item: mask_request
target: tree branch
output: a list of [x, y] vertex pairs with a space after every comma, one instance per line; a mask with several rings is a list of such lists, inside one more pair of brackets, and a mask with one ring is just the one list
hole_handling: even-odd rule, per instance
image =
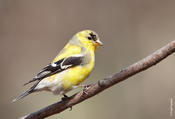
[[23, 119], [41, 119], [61, 112], [68, 108], [81, 102], [99, 93], [115, 84], [116, 84], [124, 80], [125, 80], [134, 75], [149, 68], [154, 65], [155, 65], [168, 56], [175, 52], [175, 40], [165, 46], [143, 59], [130, 66], [123, 69], [119, 72], [102, 80], [99, 80], [98, 83], [95, 84], [91, 84], [89, 88], [86, 90], [87, 94], [83, 93], [83, 91], [81, 91], [75, 94], [68, 99], [67, 100], [63, 100], [61, 101], [44, 108], [40, 110], [25, 116]]

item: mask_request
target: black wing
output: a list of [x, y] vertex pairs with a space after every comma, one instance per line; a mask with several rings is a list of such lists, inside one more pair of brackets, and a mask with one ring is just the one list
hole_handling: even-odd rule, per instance
[[67, 69], [81, 64], [82, 62], [83, 57], [81, 56], [72, 56], [64, 59], [62, 59], [58, 61], [48, 65], [39, 72], [36, 77], [31, 80], [28, 82], [23, 85], [26, 85], [30, 83], [39, 80], [37, 81], [41, 81], [42, 79], [50, 76], [63, 71]]

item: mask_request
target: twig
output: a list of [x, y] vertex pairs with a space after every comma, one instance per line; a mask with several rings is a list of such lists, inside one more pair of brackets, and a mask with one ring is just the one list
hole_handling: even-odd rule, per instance
[[127, 79], [135, 74], [147, 69], [154, 65], [155, 65], [168, 56], [174, 52], [175, 52], [175, 40], [158, 50], [153, 53], [145, 58], [139, 61], [134, 64], [129, 66], [117, 73], [102, 80], [99, 80], [98, 83], [94, 84], [92, 84], [89, 86], [91, 87], [86, 90], [87, 94], [83, 93], [83, 91], [81, 91], [75, 94], [68, 99], [67, 100], [63, 100], [54, 104], [51, 105], [33, 113], [29, 114], [24, 117], [24, 119], [41, 119], [61, 112], [68, 108], [81, 102], [99, 93], [115, 84]]

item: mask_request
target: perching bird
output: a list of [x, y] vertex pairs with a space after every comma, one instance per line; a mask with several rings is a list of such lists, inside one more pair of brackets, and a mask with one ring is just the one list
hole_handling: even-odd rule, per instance
[[95, 63], [95, 54], [97, 46], [101, 46], [103, 44], [102, 43], [99, 39], [98, 35], [93, 31], [89, 30], [86, 30], [79, 32], [72, 37], [71, 39], [51, 63], [45, 67], [38, 73], [36, 77], [35, 77], [24, 85], [28, 84], [32, 82], [36, 82], [33, 86], [18, 97], [12, 101], [14, 102], [21, 99], [26, 96], [34, 92], [42, 91], [44, 90], [53, 92], [54, 94], [67, 96], [65, 94], [69, 91], [77, 87], [79, 87], [80, 83], [84, 81], [89, 75], [93, 68]]

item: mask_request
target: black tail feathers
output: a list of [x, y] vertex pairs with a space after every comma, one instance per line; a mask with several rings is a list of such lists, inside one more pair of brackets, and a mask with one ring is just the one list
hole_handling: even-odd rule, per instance
[[15, 102], [21, 99], [30, 94], [31, 94], [31, 93], [36, 91], [35, 88], [38, 84], [40, 81], [37, 82], [29, 89], [16, 98], [11, 101], [14, 102]]
[[28, 84], [37, 80], [40, 80], [37, 78], [33, 78], [33, 79], [22, 85], [24, 85], [24, 86]]
[[15, 102], [23, 98], [33, 92], [30, 88], [29, 90], [26, 91], [16, 98], [11, 101], [14, 102]]

